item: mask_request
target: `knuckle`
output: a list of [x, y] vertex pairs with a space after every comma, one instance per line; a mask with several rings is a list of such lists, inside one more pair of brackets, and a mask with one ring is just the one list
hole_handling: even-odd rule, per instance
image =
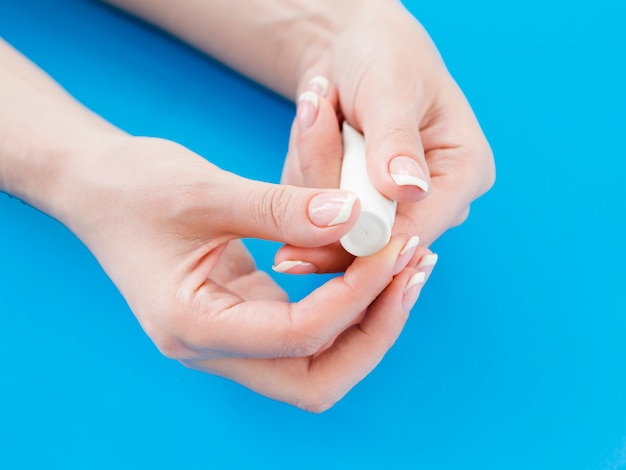
[[451, 172], [452, 177], [448, 181], [449, 185], [447, 188], [451, 190], [454, 188], [463, 187], [467, 188], [468, 192], [474, 199], [486, 193], [495, 184], [495, 162], [491, 148], [486, 140], [480, 146], [464, 147], [457, 149], [454, 155], [454, 161], [450, 161], [449, 168], [458, 170], [463, 168], [463, 171], [457, 171]]
[[496, 179], [496, 169], [494, 155], [492, 150], [490, 146], [486, 140], [484, 143], [484, 147], [480, 154], [483, 160], [483, 169], [482, 180], [480, 188], [480, 195], [484, 194], [490, 190], [494, 186]]
[[470, 208], [468, 207], [466, 208], [465, 208], [453, 222], [453, 227], [456, 227], [461, 225], [468, 219], [470, 212]]
[[492, 159], [487, 169], [483, 186], [483, 193], [487, 192], [495, 185], [496, 179], [496, 169], [494, 160]]
[[310, 413], [318, 414], [322, 413], [330, 409], [335, 403], [321, 402], [308, 402], [303, 405], [298, 407]]
[[385, 351], [389, 351], [393, 347], [397, 340], [399, 332], [391, 331], [386, 334], [380, 336], [377, 340], [380, 346], [379, 349]]
[[263, 194], [262, 209], [258, 215], [262, 224], [272, 231], [280, 233], [286, 236], [284, 224], [285, 216], [291, 203], [291, 196], [286, 186], [282, 186], [278, 185], [271, 188]]
[[315, 390], [315, 391], [307, 393], [294, 403], [295, 406], [307, 412], [318, 414], [325, 412], [334, 406], [339, 401], [336, 395], [331, 393]]
[[406, 121], [400, 120], [393, 120], [388, 122], [384, 130], [382, 137], [384, 142], [392, 142], [414, 146], [418, 145], [421, 149], [421, 142], [419, 138], [419, 130], [416, 126], [415, 130], [407, 125]]
[[188, 358], [189, 352], [182, 341], [181, 341], [173, 335], [163, 332], [155, 334], [153, 331], [148, 334], [159, 351], [164, 356], [170, 359], [181, 360]]
[[167, 358], [181, 361], [195, 358], [200, 345], [206, 347], [206, 333], [196, 328], [192, 310], [186, 302], [175, 301], [173, 302], [165, 302], [167, 305], [153, 311], [152, 318], [143, 324], [143, 328], [160, 352]]
[[322, 342], [312, 337], [307, 337], [305, 336], [302, 341], [299, 348], [296, 348], [296, 352], [297, 352], [299, 356], [306, 357], [311, 356], [315, 354], [320, 350]]
[[420, 223], [416, 217], [417, 216], [407, 217], [406, 222], [406, 229], [402, 229], [408, 233], [415, 234], [420, 234], [420, 238], [421, 237], [425, 228], [424, 224]]
[[289, 347], [290, 351], [289, 354], [295, 357], [307, 357], [312, 356], [319, 352], [325, 341], [318, 339], [315, 335], [303, 330], [292, 330], [288, 334], [290, 346]]
[[306, 357], [315, 355], [327, 341], [321, 338], [318, 329], [311, 319], [315, 319], [313, 308], [307, 308], [301, 304], [298, 307], [298, 311], [292, 303], [289, 316], [290, 320], [287, 329], [288, 329], [283, 336], [289, 339], [289, 344], [290, 354], [296, 357]]

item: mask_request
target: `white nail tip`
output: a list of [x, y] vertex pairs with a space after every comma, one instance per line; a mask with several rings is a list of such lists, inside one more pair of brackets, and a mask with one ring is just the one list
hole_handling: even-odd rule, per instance
[[345, 199], [339, 212], [335, 218], [328, 223], [328, 226], [332, 226], [341, 224], [345, 222], [349, 219], [352, 212], [353, 206], [357, 198], [355, 194], [349, 192]]
[[321, 95], [324, 96], [328, 93], [329, 83], [328, 79], [322, 76], [315, 76], [309, 81], [309, 85], [317, 85], [321, 90]]
[[422, 258], [416, 267], [418, 269], [426, 267], [434, 266], [437, 263], [438, 259], [438, 255], [436, 254], [429, 254], [422, 257]]
[[304, 91], [298, 98], [298, 103], [303, 102], [301, 101], [306, 101], [311, 103], [317, 108], [319, 104], [319, 98], [317, 94], [311, 91]]
[[272, 268], [275, 272], [284, 273], [288, 271], [297, 266], [303, 265], [308, 263], [298, 260], [288, 260], [280, 263], [278, 265], [272, 266]]
[[420, 284], [424, 282], [426, 274], [423, 272], [418, 272], [414, 274], [413, 274], [407, 283], [407, 284], [404, 290], [405, 292], [409, 290], [412, 287], [418, 284]]
[[395, 183], [400, 186], [414, 186], [418, 187], [424, 191], [424, 192], [428, 192], [429, 187], [427, 182], [421, 179], [411, 175], [405, 174], [390, 174]]
[[402, 250], [400, 254], [401, 255], [407, 252], [418, 245], [420, 240], [419, 236], [412, 236], [406, 243]]

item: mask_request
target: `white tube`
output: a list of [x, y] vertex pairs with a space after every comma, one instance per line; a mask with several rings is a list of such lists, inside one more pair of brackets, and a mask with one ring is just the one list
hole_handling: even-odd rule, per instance
[[358, 196], [361, 206], [360, 216], [351, 231], [341, 238], [340, 241], [345, 250], [357, 257], [369, 256], [376, 253], [385, 247], [390, 240], [392, 227], [394, 223], [397, 203], [383, 196], [372, 184], [367, 173], [364, 137], [344, 121], [343, 128], [343, 158], [340, 183], [340, 188], [352, 192]]

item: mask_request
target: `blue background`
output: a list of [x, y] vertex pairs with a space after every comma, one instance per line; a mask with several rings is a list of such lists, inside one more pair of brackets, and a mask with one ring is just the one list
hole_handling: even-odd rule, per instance
[[[580, 469], [626, 469], [626, 253], [623, 230], [626, 215], [625, 116], [626, 1], [618, 0], [527, 1], [512, 7], [504, 1], [405, 2], [433, 36], [448, 66], [470, 100], [493, 147], [499, 169], [495, 189], [474, 204], [468, 223], [447, 233], [434, 245], [441, 259], [399, 341], [376, 370], [326, 414], [312, 415], [267, 399], [223, 379], [193, 372], [161, 356], [139, 327], [125, 303], [88, 251], [61, 225], [16, 200], [0, 196], [0, 468], [271, 468]], [[278, 181], [294, 106], [154, 29], [101, 5], [79, 0], [0, 0], [0, 34], [51, 74], [79, 100], [131, 133], [173, 138], [225, 168], [260, 180]], [[296, 299], [320, 281], [276, 276]], [[275, 245], [265, 242], [251, 242], [260, 267], [269, 270]]]

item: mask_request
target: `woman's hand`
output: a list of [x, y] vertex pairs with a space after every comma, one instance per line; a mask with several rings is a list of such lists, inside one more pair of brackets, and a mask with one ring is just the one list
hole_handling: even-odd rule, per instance
[[385, 250], [370, 258], [355, 260], [343, 276], [331, 280], [299, 302], [290, 304], [284, 292], [263, 271], [259, 271], [239, 238], [250, 237], [269, 239], [311, 248], [333, 243], [350, 228], [358, 213], [358, 204], [350, 193], [275, 185], [248, 180], [221, 170], [181, 146], [164, 140], [121, 136], [113, 138], [96, 153], [78, 156], [72, 161], [69, 179], [75, 182], [66, 195], [70, 211], [61, 211], [62, 221], [84, 241], [123, 294], [145, 331], [164, 354], [196, 369], [228, 377], [263, 394], [312, 411], [321, 411], [332, 405], [377, 364], [398, 336], [431, 266], [405, 268], [429, 253], [425, 248], [416, 248], [416, 240], [405, 235], [395, 236]]
[[[424, 29], [398, 0], [250, 0], [244, 9], [235, 9], [228, 0], [200, 2], [193, 0], [106, 0], [164, 28], [255, 80], [293, 100], [307, 90], [323, 94], [322, 76], [331, 83], [326, 96], [341, 116], [365, 135], [369, 174], [375, 186], [390, 199], [399, 201], [396, 232], [419, 233], [423, 245], [428, 246], [446, 230], [465, 221], [471, 202], [489, 189], [495, 180], [494, 162], [489, 145], [465, 97], [448, 72], [435, 46]], [[339, 177], [337, 161], [341, 154], [335, 143], [303, 156], [291, 152], [286, 163], [284, 182], [303, 186], [336, 187]], [[329, 135], [323, 138], [328, 143], [337, 139]], [[323, 270], [342, 269], [329, 265]], [[297, 129], [292, 141], [299, 141]]]
[[0, 39], [0, 121], [0, 190], [13, 194], [64, 223], [87, 245], [122, 293], [144, 329], [163, 353], [201, 370], [228, 377], [263, 394], [317, 412], [331, 406], [375, 366], [395, 340], [432, 266], [428, 263], [416, 264], [416, 260], [427, 258], [428, 252], [405, 234], [394, 237], [386, 249], [375, 256], [355, 261], [342, 277], [332, 279], [298, 303], [289, 303], [284, 292], [263, 272], [258, 270], [239, 238], [258, 237], [310, 248], [331, 244], [348, 231], [358, 215], [359, 204], [354, 195], [342, 191], [298, 188], [251, 181], [223, 171], [178, 144], [160, 139], [130, 137], [75, 102], [45, 74]]
[[[311, 43], [316, 52], [304, 69], [298, 87], [298, 95], [308, 91], [326, 96], [339, 114], [364, 134], [370, 178], [378, 189], [389, 198], [400, 202], [395, 231], [419, 234], [424, 245], [428, 246], [446, 230], [464, 221], [468, 214], [470, 203], [490, 188], [496, 178], [491, 150], [465, 97], [446, 69], [435, 46], [419, 23], [397, 2], [368, 1], [337, 9], [337, 14], [345, 14], [340, 19], [328, 20], [332, 32], [323, 45]], [[336, 187], [339, 178], [337, 161], [340, 157], [336, 135], [327, 134], [323, 137], [317, 136], [321, 143], [316, 153], [298, 156], [297, 146], [291, 144], [283, 182], [307, 186]], [[318, 129], [292, 127], [292, 142], [307, 138]], [[299, 100], [298, 116], [303, 123], [302, 115], [312, 116], [311, 99]], [[327, 132], [333, 132], [338, 128], [329, 126]]]

